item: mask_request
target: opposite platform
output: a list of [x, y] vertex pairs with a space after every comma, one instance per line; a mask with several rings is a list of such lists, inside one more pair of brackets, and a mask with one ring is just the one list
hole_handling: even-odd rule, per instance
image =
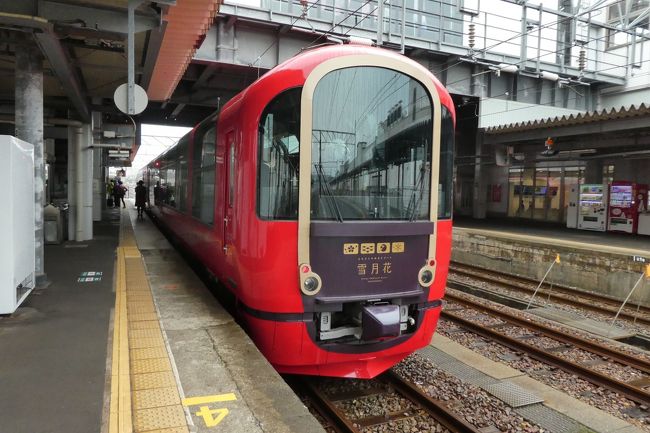
[[[609, 233], [591, 232], [544, 226], [530, 222], [504, 222], [467, 220], [463, 219], [453, 228], [452, 260], [459, 262], [509, 274], [518, 275], [540, 281], [559, 253], [562, 261], [548, 274], [547, 282], [599, 293], [623, 300], [650, 262], [650, 237]], [[637, 291], [630, 300], [650, 305], [642, 291]]]

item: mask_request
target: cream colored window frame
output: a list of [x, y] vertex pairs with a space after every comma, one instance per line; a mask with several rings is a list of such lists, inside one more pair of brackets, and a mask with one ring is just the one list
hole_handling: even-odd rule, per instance
[[299, 192], [298, 238], [298, 262], [301, 288], [306, 278], [312, 276], [319, 277], [313, 273], [310, 262], [311, 186], [312, 140], [313, 114], [313, 97], [316, 88], [321, 79], [329, 73], [336, 70], [353, 67], [377, 67], [389, 69], [405, 74], [421, 83], [429, 93], [434, 109], [431, 135], [432, 139], [430, 193], [430, 220], [434, 225], [434, 233], [429, 236], [428, 258], [421, 271], [430, 270], [435, 276], [436, 232], [438, 198], [441, 116], [441, 104], [439, 95], [431, 78], [425, 71], [407, 61], [380, 55], [363, 54], [365, 55], [348, 55], [328, 60], [322, 63], [312, 70], [303, 87], [301, 98], [300, 159]]

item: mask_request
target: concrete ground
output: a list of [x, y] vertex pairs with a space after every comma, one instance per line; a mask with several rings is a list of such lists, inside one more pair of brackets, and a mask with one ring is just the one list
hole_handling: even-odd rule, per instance
[[173, 249], [149, 219], [137, 221], [134, 210], [129, 209], [138, 246], [144, 259], [148, 277], [160, 319], [173, 360], [180, 384], [181, 398], [190, 399], [212, 396], [221, 396], [222, 401], [204, 405], [214, 412], [207, 418], [200, 404], [186, 405], [194, 425], [191, 431], [204, 432], [214, 431], [214, 426], [208, 426], [210, 417], [216, 418], [218, 414], [227, 413], [218, 423], [220, 431], [248, 433], [323, 432], [322, 428], [298, 398], [256, 348], [254, 344], [189, 267], [177, 251]]
[[[465, 380], [482, 388], [504, 401], [511, 399], [513, 394], [519, 394], [517, 399], [533, 397], [530, 404], [526, 404], [519, 407], [515, 406], [514, 410], [552, 433], [583, 433], [587, 431], [599, 433], [641, 433], [642, 430], [629, 423], [595, 407], [589, 405], [549, 386], [529, 377], [525, 374], [504, 364], [493, 361], [439, 334], [435, 334], [430, 346], [420, 351], [422, 355], [432, 360], [442, 369], [453, 375], [463, 374]], [[506, 393], [495, 392], [502, 389], [509, 389]], [[531, 403], [536, 400], [541, 403]]]
[[[62, 245], [47, 245], [45, 249], [45, 263], [47, 278], [51, 283], [47, 288], [35, 290], [13, 316], [0, 317], [0, 431], [10, 433], [87, 433], [100, 432], [105, 388], [107, 346], [111, 313], [114, 304], [113, 281], [114, 253], [118, 241], [119, 215], [116, 211], [106, 215], [106, 222], [94, 223], [95, 239], [87, 242], [67, 242]], [[80, 274], [87, 271], [102, 272], [101, 281], [77, 283]]]
[[503, 233], [510, 233], [518, 235], [525, 235], [539, 238], [545, 242], [557, 240], [583, 243], [588, 244], [593, 248], [602, 247], [614, 247], [623, 249], [638, 250], [646, 252], [650, 251], [650, 236], [636, 235], [608, 232], [599, 232], [583, 230], [570, 229], [565, 226], [534, 221], [529, 221], [506, 219], [487, 219], [479, 220], [466, 217], [454, 217], [454, 228], [480, 230]]

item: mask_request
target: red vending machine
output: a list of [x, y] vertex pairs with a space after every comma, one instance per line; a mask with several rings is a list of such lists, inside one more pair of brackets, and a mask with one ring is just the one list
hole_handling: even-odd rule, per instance
[[625, 181], [615, 181], [610, 185], [609, 204], [608, 231], [612, 231], [630, 233], [636, 233], [638, 225], [639, 213], [645, 211], [648, 194], [648, 185]]

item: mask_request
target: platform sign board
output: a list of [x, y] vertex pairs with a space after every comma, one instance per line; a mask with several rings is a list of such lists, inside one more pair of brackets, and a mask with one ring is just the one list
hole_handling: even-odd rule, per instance
[[103, 272], [99, 271], [89, 271], [85, 272], [82, 272], [79, 277], [78, 276], [77, 282], [82, 283], [93, 282], [97, 282], [102, 280], [102, 278]]
[[650, 260], [645, 257], [641, 256], [634, 255], [632, 258], [633, 262], [642, 263], [646, 263], [650, 262]]
[[[134, 111], [132, 114], [136, 115], [142, 113], [148, 105], [148, 97], [145, 90], [135, 83], [134, 88]], [[127, 82], [117, 87], [114, 93], [114, 101], [117, 108], [123, 113], [128, 114], [128, 104], [127, 100], [128, 92], [128, 87]]]

